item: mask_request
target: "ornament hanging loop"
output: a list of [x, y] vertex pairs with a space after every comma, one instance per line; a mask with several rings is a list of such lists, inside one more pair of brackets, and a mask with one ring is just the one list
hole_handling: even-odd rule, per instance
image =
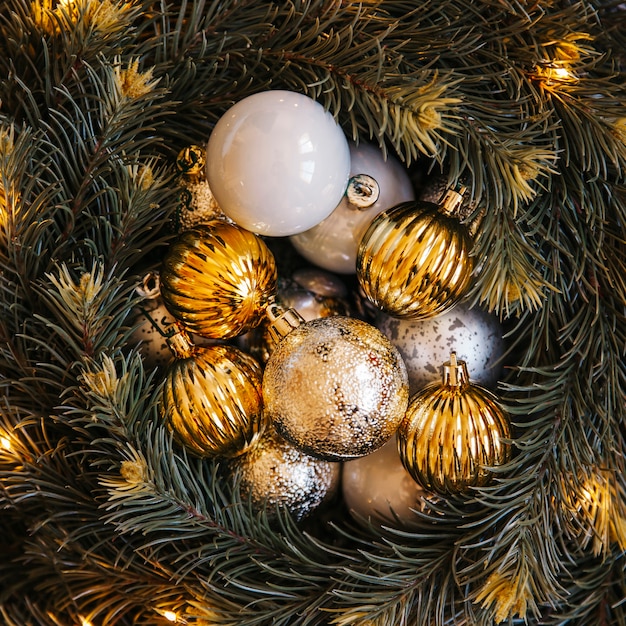
[[266, 307], [265, 312], [270, 323], [267, 329], [267, 348], [271, 353], [279, 342], [296, 328], [306, 321], [294, 308], [285, 309], [277, 303], [273, 296]]
[[442, 197], [439, 203], [440, 210], [445, 214], [451, 216], [456, 216], [463, 202], [465, 192], [467, 188], [465, 186], [461, 186], [458, 190], [450, 189], [447, 190]]
[[371, 176], [364, 174], [357, 174], [349, 179], [346, 191], [346, 196], [350, 207], [359, 210], [366, 210], [377, 202], [380, 194], [380, 189], [376, 180]]
[[443, 364], [443, 372], [442, 381], [444, 385], [451, 387], [456, 387], [461, 388], [466, 386], [469, 382], [469, 376], [466, 364], [466, 362], [462, 360], [457, 361], [456, 352], [451, 352], [449, 361]]

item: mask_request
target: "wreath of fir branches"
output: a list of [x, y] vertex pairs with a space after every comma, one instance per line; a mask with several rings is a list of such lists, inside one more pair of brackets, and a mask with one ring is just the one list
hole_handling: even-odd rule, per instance
[[[625, 9], [623, 3], [598, 0], [521, 0], [327, 1], [184, 0], [180, 2], [2, 0], [0, 16], [0, 427], [9, 446], [0, 447], [0, 614], [5, 624], [165, 624], [172, 610], [182, 623], [233, 625], [366, 625], [534, 623], [549, 624], [626, 624], [626, 448], [624, 436], [626, 364], [626, 200]], [[338, 502], [336, 508], [299, 526], [282, 510], [274, 523], [239, 500], [220, 463], [195, 459], [175, 443], [158, 418], [158, 393], [163, 371], [146, 369], [137, 350], [129, 348], [136, 283], [147, 269], [155, 268], [174, 233], [171, 226], [177, 200], [174, 159], [181, 147], [205, 141], [217, 119], [231, 104], [253, 93], [278, 87], [310, 95], [331, 111], [351, 140], [372, 142], [403, 160], [409, 170], [442, 172], [450, 183], [464, 181], [481, 216], [473, 253], [478, 261], [469, 301], [497, 313], [506, 324], [511, 366], [499, 392], [515, 423], [514, 458], [499, 470], [494, 483], [467, 496], [432, 502], [407, 525], [393, 519], [383, 528], [356, 524]], [[595, 493], [594, 506], [581, 504], [580, 493]], [[566, 67], [569, 78], [552, 78], [551, 69]]]

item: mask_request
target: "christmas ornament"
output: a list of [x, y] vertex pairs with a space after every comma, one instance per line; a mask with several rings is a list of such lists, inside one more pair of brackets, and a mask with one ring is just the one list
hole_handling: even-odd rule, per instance
[[[403, 417], [408, 401], [408, 381], [405, 367], [398, 352], [380, 331], [363, 321], [348, 317], [336, 316], [308, 321], [293, 318], [293, 310], [287, 310], [292, 318], [266, 365], [263, 380], [263, 394], [266, 412], [279, 433], [301, 450], [318, 457], [333, 460], [345, 460], [373, 452], [391, 438]], [[270, 332], [285, 320], [283, 315], [274, 318]]]
[[246, 332], [260, 323], [266, 305], [276, 292], [277, 273], [273, 255], [262, 240], [255, 235], [236, 226], [217, 220], [182, 233], [170, 247], [164, 259], [161, 274], [161, 292], [168, 310], [191, 332], [202, 336], [227, 339]]
[[[465, 185], [463, 185], [461, 194], [463, 198], [455, 208], [452, 216], [467, 224], [468, 230], [472, 236], [476, 234], [484, 214], [484, 208], [479, 208], [475, 201], [471, 198], [471, 194]], [[419, 201], [425, 201], [438, 204], [451, 186], [446, 175], [434, 175], [427, 178], [420, 187], [417, 196]]]
[[307, 230], [327, 217], [339, 203], [346, 189], [350, 168], [350, 156], [347, 139], [332, 116], [318, 103], [305, 95], [289, 91], [275, 90], [255, 94], [236, 103], [218, 121], [209, 138], [207, 149], [207, 180], [223, 212], [244, 228], [263, 235], [286, 236]]
[[270, 518], [275, 517], [275, 507], [287, 509], [297, 520], [301, 520], [314, 512], [337, 493], [340, 480], [340, 464], [315, 458], [297, 449], [268, 428], [266, 432], [249, 452], [234, 461], [236, 482], [240, 485], [240, 494], [243, 499], [248, 500], [257, 511], [265, 507]]
[[291, 237], [291, 241], [300, 254], [312, 263], [330, 271], [340, 273], [356, 273], [356, 260], [359, 244], [369, 224], [379, 213], [400, 203], [414, 199], [414, 192], [406, 170], [394, 156], [385, 156], [379, 148], [371, 144], [364, 143], [357, 145], [350, 143], [351, 166], [350, 176], [354, 177], [363, 173], [369, 175], [377, 182], [379, 191], [378, 198], [373, 202], [362, 208], [356, 207], [346, 194], [332, 213], [323, 221], [309, 230]]
[[502, 359], [505, 349], [502, 326], [497, 316], [477, 307], [472, 308], [462, 303], [446, 313], [424, 320], [397, 319], [380, 312], [376, 315], [375, 326], [384, 333], [399, 351], [407, 368], [410, 393], [413, 394], [427, 384], [440, 380], [440, 366], [454, 350], [458, 358], [472, 363], [472, 381], [490, 388], [495, 387], [502, 371]]
[[253, 358], [233, 346], [219, 345], [204, 347], [193, 346], [185, 333], [178, 333], [168, 340], [176, 359], [170, 368], [163, 386], [161, 410], [165, 422], [173, 431], [178, 441], [195, 454], [204, 457], [233, 457], [244, 452], [253, 445], [265, 427], [265, 419], [263, 414], [261, 386], [262, 370]]
[[145, 366], [149, 369], [165, 366], [171, 362], [173, 358], [172, 351], [167, 342], [167, 335], [177, 329], [177, 321], [169, 312], [165, 306], [160, 293], [158, 272], [148, 272], [134, 291], [142, 298], [141, 305], [133, 310], [132, 324], [133, 328], [128, 340], [129, 345], [136, 346], [142, 356]]
[[449, 361], [443, 365], [443, 382], [429, 385], [412, 397], [404, 419], [398, 430], [398, 447], [402, 463], [414, 479], [426, 489], [443, 494], [458, 494], [474, 486], [482, 486], [488, 483], [492, 476], [490, 468], [504, 463], [508, 459], [510, 431], [508, 418], [499, 405], [495, 396], [483, 387], [470, 383], [465, 362], [456, 360], [456, 355], [452, 353]]
[[361, 288], [368, 299], [387, 314], [400, 318], [424, 319], [443, 313], [453, 307], [468, 289], [473, 266], [469, 254], [472, 243], [466, 228], [457, 220], [449, 216], [462, 199], [462, 194], [449, 190], [439, 206], [425, 202], [413, 202], [401, 204], [377, 216], [368, 228], [360, 245], [357, 257], [357, 275]]
[[408, 523], [414, 518], [414, 510], [421, 508], [424, 492], [407, 471], [401, 463], [398, 451], [396, 437], [394, 437], [373, 453], [344, 463], [342, 469], [342, 491], [345, 503], [357, 521], [365, 520], [382, 523], [388, 523], [395, 518]]
[[227, 219], [219, 207], [209, 187], [205, 174], [206, 164], [205, 151], [201, 146], [191, 145], [179, 151], [176, 161], [176, 166], [181, 175], [177, 181], [179, 187], [175, 229], [178, 233], [189, 229], [198, 224], [205, 223], [214, 219]]
[[[300, 270], [292, 275], [292, 279], [279, 279], [276, 300], [285, 309], [293, 308], [305, 321], [335, 315], [349, 315], [349, 304], [347, 298], [347, 289], [338, 278], [320, 270]], [[237, 339], [237, 345], [254, 356], [258, 360], [263, 363], [267, 361], [275, 344], [273, 338], [267, 333], [271, 322], [266, 317], [258, 327]]]

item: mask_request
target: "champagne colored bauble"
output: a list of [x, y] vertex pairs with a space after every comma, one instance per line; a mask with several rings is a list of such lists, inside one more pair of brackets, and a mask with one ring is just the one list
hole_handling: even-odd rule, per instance
[[322, 222], [305, 232], [292, 236], [291, 241], [300, 254], [312, 263], [332, 272], [354, 274], [356, 270], [356, 260], [359, 244], [369, 224], [379, 213], [400, 203], [413, 200], [414, 192], [406, 170], [399, 161], [392, 156], [385, 157], [382, 151], [376, 146], [364, 143], [357, 145], [350, 143], [351, 165], [350, 175], [367, 174], [378, 182], [379, 192], [378, 200], [366, 208], [358, 209], [345, 195], [333, 212]]
[[397, 447], [396, 436], [373, 453], [363, 457], [345, 462], [342, 468], [342, 489], [344, 500], [348, 508], [357, 521], [363, 520], [381, 523], [393, 523], [394, 518], [409, 523], [415, 516], [414, 511], [422, 508], [423, 489], [416, 483], [401, 463]]
[[445, 312], [455, 306], [469, 287], [473, 264], [469, 255], [472, 244], [467, 229], [456, 219], [448, 215], [463, 197], [458, 193], [450, 191], [441, 205], [418, 201], [401, 204], [377, 216], [367, 230], [360, 245], [357, 257], [357, 275], [360, 286], [366, 297], [380, 309], [393, 317], [413, 319], [426, 319]]
[[170, 247], [164, 259], [161, 274], [161, 293], [168, 310], [191, 332], [206, 337], [227, 339], [246, 332], [260, 323], [267, 303], [276, 294], [277, 272], [273, 255], [262, 240], [252, 233], [231, 224], [216, 220], [180, 234], [178, 238]]
[[510, 423], [507, 416], [492, 393], [483, 387], [470, 383], [465, 362], [457, 360], [453, 352], [449, 362], [445, 363], [442, 382], [429, 385], [412, 397], [404, 419], [398, 430], [398, 447], [402, 463], [414, 479], [426, 489], [442, 494], [460, 494], [473, 487], [486, 485], [494, 475], [490, 469], [506, 462], [509, 456]]
[[318, 103], [305, 95], [288, 91], [274, 90], [255, 94], [236, 103], [219, 119], [209, 138], [207, 149], [207, 180], [222, 211], [239, 225], [258, 234], [270, 236], [288, 236], [308, 229], [322, 221], [334, 210], [346, 190], [350, 168], [350, 155], [347, 139], [331, 114]]
[[262, 370], [254, 359], [235, 347], [224, 345], [201, 347], [192, 346], [181, 333], [170, 340], [177, 358], [171, 366], [163, 386], [161, 409], [163, 418], [179, 442], [196, 455], [203, 457], [234, 457], [244, 452], [254, 444], [265, 427], [261, 392]]
[[144, 365], [148, 368], [162, 367], [168, 365], [173, 359], [173, 354], [167, 342], [167, 336], [177, 331], [178, 322], [166, 308], [160, 293], [159, 274], [151, 271], [146, 274], [135, 289], [135, 294], [142, 298], [140, 305], [133, 310], [132, 324], [134, 328], [128, 339], [129, 345], [136, 346], [143, 359]]
[[263, 394], [266, 412], [280, 434], [304, 452], [330, 460], [344, 460], [370, 454], [391, 438], [403, 417], [408, 401], [408, 380], [405, 366], [397, 350], [379, 330], [361, 320], [340, 316], [334, 316], [301, 323], [280, 341], [267, 362], [263, 379]]
[[337, 493], [340, 482], [340, 464], [315, 458], [299, 450], [268, 428], [266, 432], [249, 452], [234, 461], [241, 495], [244, 500], [249, 499], [253, 507], [258, 511], [265, 507], [270, 519], [275, 517], [277, 508], [286, 508], [298, 521], [307, 517], [328, 501]]
[[[316, 269], [312, 271], [300, 270], [294, 273], [291, 279], [279, 279], [276, 300], [282, 307], [294, 309], [305, 321], [335, 315], [348, 315], [350, 311], [346, 286], [336, 277], [321, 270]], [[269, 319], [265, 319], [258, 327], [237, 339], [237, 345], [252, 355], [261, 363], [265, 363], [274, 347], [274, 343], [268, 332], [270, 323]]]
[[502, 326], [497, 316], [477, 307], [471, 308], [467, 304], [461, 303], [448, 312], [426, 320], [397, 319], [380, 312], [376, 316], [375, 324], [389, 339], [399, 351], [407, 368], [410, 393], [413, 394], [426, 385], [441, 380], [441, 364], [448, 359], [451, 352], [455, 352], [458, 358], [472, 364], [472, 381], [488, 388], [494, 388], [502, 372], [502, 359], [505, 349]]

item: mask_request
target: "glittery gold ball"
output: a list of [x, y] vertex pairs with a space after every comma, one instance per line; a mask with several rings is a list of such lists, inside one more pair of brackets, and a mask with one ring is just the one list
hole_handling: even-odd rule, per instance
[[178, 441], [196, 455], [203, 457], [230, 457], [239, 455], [255, 443], [265, 427], [265, 419], [263, 414], [261, 386], [262, 370], [254, 359], [238, 349], [227, 345], [215, 345], [206, 347], [191, 347], [185, 357], [176, 359], [168, 371], [162, 393], [161, 412], [166, 423], [173, 431]]
[[361, 242], [357, 258], [357, 275], [361, 288], [368, 299], [387, 314], [398, 318], [425, 319], [442, 313], [453, 307], [464, 294], [469, 286], [473, 265], [470, 255], [471, 240], [467, 230], [458, 220], [445, 214], [433, 203], [416, 201], [401, 204], [378, 215], [369, 226]]
[[339, 316], [311, 320], [300, 325], [282, 339], [267, 362], [263, 379], [263, 394], [266, 412], [280, 434], [300, 449], [314, 456], [331, 460], [344, 460], [365, 455], [382, 446], [394, 433], [403, 417], [408, 401], [408, 379], [406, 369], [398, 351], [380, 331], [361, 320]]
[[510, 427], [508, 418], [499, 404], [494, 394], [482, 387], [469, 382], [465, 362], [452, 360], [444, 365], [444, 377], [442, 382], [428, 385], [411, 398], [405, 417], [398, 430], [398, 448], [402, 463], [414, 479], [426, 489], [442, 494], [459, 494], [474, 486], [483, 486], [491, 480], [493, 474], [490, 468], [503, 464], [508, 459], [510, 448], [507, 441], [510, 437]]
[[240, 487], [240, 492], [243, 499], [250, 499], [252, 506], [259, 511], [265, 506], [270, 519], [275, 517], [277, 508], [286, 508], [298, 521], [308, 516], [333, 497], [338, 490], [340, 479], [340, 464], [312, 457], [293, 446], [269, 428], [256, 445], [249, 452], [233, 461]]
[[191, 332], [209, 338], [230, 338], [246, 332], [260, 323], [266, 304], [276, 291], [277, 273], [273, 255], [264, 242], [257, 236], [234, 225], [215, 220], [182, 233], [170, 247], [164, 259], [161, 274], [161, 292], [166, 308]]

